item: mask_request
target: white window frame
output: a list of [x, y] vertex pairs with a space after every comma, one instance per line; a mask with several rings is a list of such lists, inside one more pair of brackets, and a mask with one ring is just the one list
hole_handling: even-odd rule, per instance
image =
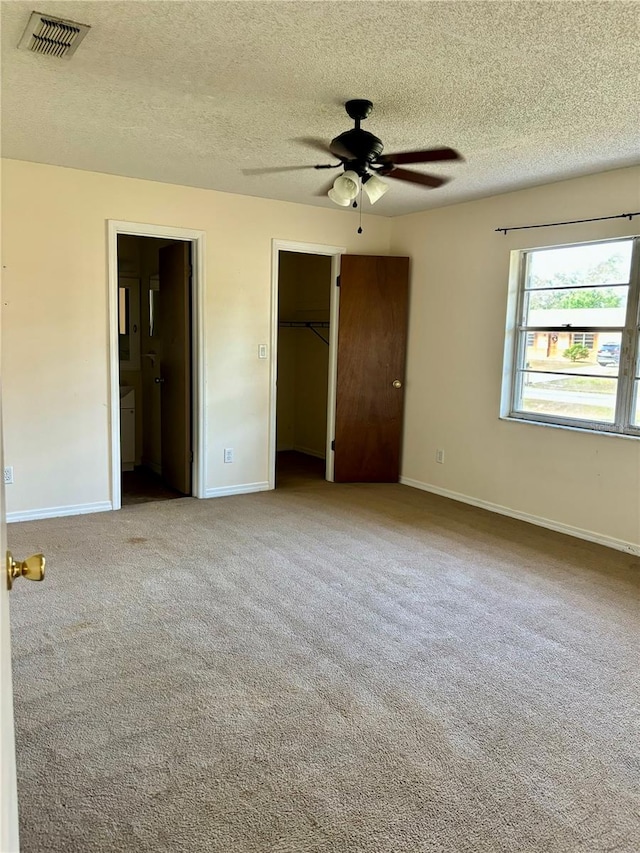
[[[640, 395], [640, 383], [635, 382], [638, 371], [640, 328], [640, 236], [625, 237], [566, 244], [556, 244], [513, 251], [511, 255], [510, 280], [501, 404], [501, 418], [557, 427], [571, 428], [630, 438], [640, 438], [640, 425], [632, 424], [636, 403], [636, 394]], [[524, 304], [528, 257], [539, 251], [617, 242], [622, 243], [633, 242], [626, 317], [624, 326], [607, 328], [606, 332], [621, 333], [621, 346], [615, 416], [612, 423], [533, 412], [518, 411], [515, 405], [520, 396], [518, 387], [525, 358], [527, 334], [531, 332], [562, 333], [597, 333], [603, 330], [599, 327], [531, 327], [523, 325]]]

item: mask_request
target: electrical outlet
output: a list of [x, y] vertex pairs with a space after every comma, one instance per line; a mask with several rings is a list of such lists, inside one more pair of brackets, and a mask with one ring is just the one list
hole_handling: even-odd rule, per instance
[[264, 344], [262, 344], [258, 346], [258, 358], [261, 359], [266, 359], [267, 357], [267, 346]]
[[224, 463], [233, 463], [234, 459], [234, 452], [233, 448], [224, 448]]
[[437, 449], [436, 452], [436, 462], [440, 464], [444, 464], [445, 460], [445, 453], [444, 449]]
[[4, 468], [4, 483], [8, 485], [9, 484], [13, 484], [14, 480], [13, 469], [12, 465]]

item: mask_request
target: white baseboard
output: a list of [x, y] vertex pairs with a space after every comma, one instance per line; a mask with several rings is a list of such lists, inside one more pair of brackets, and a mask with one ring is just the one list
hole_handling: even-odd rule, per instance
[[425, 483], [406, 477], [400, 477], [400, 483], [415, 488], [471, 505], [499, 514], [523, 521], [561, 533], [628, 553], [640, 556], [640, 545], [611, 537], [591, 531], [513, 509], [430, 484]]
[[268, 482], [255, 482], [223, 487], [210, 488], [205, 490], [205, 498], [210, 498], [252, 493], [269, 490], [270, 486]]
[[299, 445], [295, 445], [293, 448], [294, 451], [307, 455], [322, 459], [324, 460], [326, 458], [325, 451], [320, 451]]
[[113, 507], [110, 501], [92, 503], [44, 508], [32, 510], [11, 512], [7, 513], [7, 523], [78, 515], [96, 513], [106, 511], [111, 511]]

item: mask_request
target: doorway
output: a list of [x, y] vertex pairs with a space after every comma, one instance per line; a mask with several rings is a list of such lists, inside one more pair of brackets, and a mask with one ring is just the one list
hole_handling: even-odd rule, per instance
[[311, 481], [331, 480], [333, 476], [333, 462], [331, 450], [335, 404], [335, 362], [337, 306], [336, 287], [341, 249], [274, 241], [274, 251], [272, 365], [274, 376], [272, 403], [271, 487], [280, 488]]
[[118, 254], [120, 409], [121, 497], [123, 505], [190, 496], [192, 447], [191, 428], [191, 263], [189, 242], [120, 234], [117, 239]]
[[[409, 257], [348, 255], [341, 249], [273, 240], [272, 290], [270, 488], [275, 488], [278, 451], [293, 450], [295, 467], [290, 483], [308, 482], [313, 475], [311, 456], [320, 455], [317, 433], [312, 447], [299, 440], [298, 431], [294, 429], [294, 441], [286, 440], [288, 422], [281, 397], [291, 381], [292, 362], [298, 372], [301, 358], [286, 359], [287, 344], [283, 344], [283, 329], [298, 328], [298, 333], [328, 334], [328, 364], [326, 393], [317, 373], [306, 378], [294, 395], [317, 393], [314, 413], [316, 430], [326, 429], [324, 479], [333, 482], [393, 483], [399, 481], [403, 429], [404, 379], [409, 303]], [[279, 295], [288, 288], [281, 275], [282, 261], [286, 265], [287, 252], [300, 256], [315, 255], [330, 256], [330, 304], [328, 328], [316, 324], [326, 317], [326, 301], [318, 306], [322, 313], [308, 315], [315, 306], [299, 302], [289, 303]], [[288, 323], [287, 307], [293, 310], [293, 323]], [[322, 477], [322, 467], [315, 467], [315, 478]], [[300, 286], [304, 294], [304, 277], [300, 275]], [[285, 352], [284, 360], [279, 354], [279, 345]]]
[[109, 223], [111, 328], [112, 474], [113, 507], [190, 496], [201, 497], [203, 447], [202, 338], [199, 327], [203, 277], [200, 234], [176, 229]]

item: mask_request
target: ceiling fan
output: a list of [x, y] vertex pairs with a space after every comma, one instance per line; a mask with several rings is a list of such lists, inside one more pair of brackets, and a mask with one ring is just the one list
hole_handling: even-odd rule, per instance
[[353, 99], [345, 103], [346, 112], [355, 123], [355, 127], [336, 136], [328, 146], [320, 139], [303, 138], [304, 143], [324, 153], [331, 154], [341, 162], [334, 164], [321, 164], [313, 166], [300, 166], [244, 170], [244, 174], [261, 174], [311, 168], [319, 169], [344, 168], [344, 172], [338, 176], [328, 190], [324, 187], [317, 195], [328, 195], [333, 202], [341, 206], [357, 205], [356, 198], [362, 188], [372, 204], [379, 200], [388, 189], [388, 184], [378, 176], [393, 178], [430, 188], [436, 188], [446, 183], [449, 179], [400, 167], [409, 164], [462, 160], [461, 154], [451, 148], [443, 147], [424, 150], [383, 154], [383, 143], [378, 137], [361, 128], [361, 122], [369, 116], [373, 108], [372, 102], [365, 99]]

